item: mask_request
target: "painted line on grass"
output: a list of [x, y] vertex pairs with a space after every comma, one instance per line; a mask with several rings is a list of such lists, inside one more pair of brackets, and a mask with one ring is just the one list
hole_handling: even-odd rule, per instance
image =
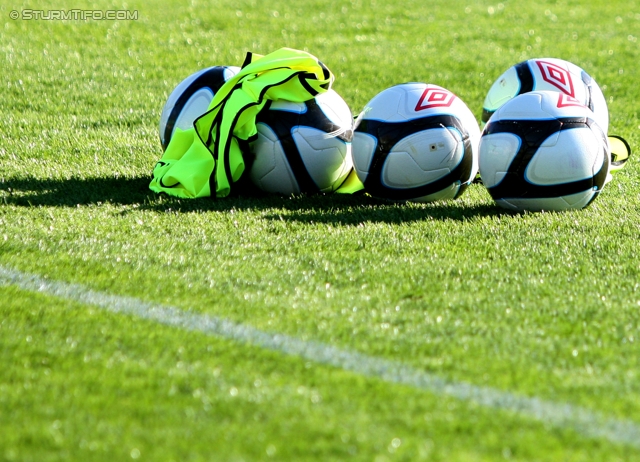
[[174, 307], [151, 303], [135, 298], [94, 291], [82, 285], [51, 280], [5, 267], [0, 266], [0, 286], [14, 285], [26, 291], [37, 292], [101, 308], [110, 312], [129, 315], [171, 326], [261, 347], [288, 355], [300, 357], [318, 364], [328, 365], [361, 375], [380, 379], [390, 383], [406, 385], [433, 393], [473, 402], [488, 408], [506, 411], [537, 420], [554, 427], [571, 429], [586, 437], [605, 439], [613, 443], [640, 448], [640, 424], [627, 420], [614, 419], [593, 411], [573, 405], [548, 401], [533, 397], [527, 397], [488, 387], [482, 387], [462, 382], [450, 381], [395, 361], [379, 358], [313, 341], [306, 341], [286, 335], [262, 331], [250, 326], [229, 321], [218, 317], [200, 314]]

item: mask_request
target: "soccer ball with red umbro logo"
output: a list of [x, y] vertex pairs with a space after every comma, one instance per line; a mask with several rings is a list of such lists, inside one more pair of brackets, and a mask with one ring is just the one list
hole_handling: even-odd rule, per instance
[[557, 211], [581, 209], [589, 205], [599, 194], [607, 181], [610, 167], [610, 149], [606, 134], [595, 120], [594, 113], [579, 100], [562, 92], [548, 91], [533, 91], [516, 96], [505, 103], [493, 114], [484, 128], [479, 145], [479, 170], [484, 185], [499, 206], [514, 211]]
[[475, 178], [478, 169], [477, 150], [480, 134], [477, 120], [463, 101], [450, 91], [437, 85], [422, 83], [405, 83], [385, 89], [370, 100], [357, 118], [352, 147], [354, 167], [367, 192], [375, 197], [398, 201], [412, 201], [427, 202], [458, 198]]

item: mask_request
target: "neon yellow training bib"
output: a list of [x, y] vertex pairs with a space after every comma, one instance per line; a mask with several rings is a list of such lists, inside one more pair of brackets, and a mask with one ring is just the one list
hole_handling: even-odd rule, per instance
[[265, 56], [248, 53], [240, 72], [228, 80], [215, 95], [207, 112], [194, 121], [194, 127], [184, 131], [176, 129], [164, 154], [154, 168], [150, 189], [156, 192], [163, 192], [182, 198], [192, 198], [212, 196], [225, 197], [229, 195], [233, 183], [239, 180], [245, 168], [241, 146], [257, 138], [256, 117], [268, 100], [286, 100], [296, 102], [305, 102], [330, 89], [334, 79], [332, 72], [316, 58], [308, 53], [288, 48], [283, 48]]

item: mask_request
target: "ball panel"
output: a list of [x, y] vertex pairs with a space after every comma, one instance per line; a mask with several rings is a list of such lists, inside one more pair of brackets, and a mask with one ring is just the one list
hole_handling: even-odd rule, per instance
[[396, 150], [410, 152], [418, 166], [424, 171], [428, 171], [446, 166], [448, 170], [458, 165], [464, 153], [464, 147], [460, 133], [457, 130], [444, 128], [436, 128], [426, 131], [417, 133], [401, 140], [392, 150], [392, 152]]
[[381, 180], [383, 185], [390, 188], [396, 188], [401, 189], [409, 187], [416, 188], [427, 184], [450, 173], [450, 169], [446, 168], [442, 168], [437, 170], [426, 171], [422, 170], [410, 153], [400, 151], [396, 151], [389, 154], [383, 167]]
[[214, 94], [212, 90], [208, 88], [201, 88], [192, 95], [184, 105], [183, 109], [178, 115], [174, 122], [173, 127], [185, 130], [193, 127], [194, 120], [206, 112], [214, 96]]
[[556, 131], [558, 132], [551, 133], [547, 138], [542, 140], [539, 144], [540, 149], [541, 148], [552, 148], [557, 145], [558, 142], [560, 137], [561, 133], [560, 131]]
[[287, 194], [293, 193], [296, 194], [301, 192], [295, 176], [288, 162], [283, 147], [277, 134], [267, 125], [261, 123], [257, 123], [258, 135], [258, 139], [254, 146], [255, 157], [251, 168], [248, 174], [253, 183], [265, 192]]
[[421, 131], [408, 136], [400, 140], [391, 150], [388, 155], [382, 171], [382, 180], [385, 185], [394, 188], [413, 188], [423, 186], [447, 175], [460, 163], [464, 152], [464, 146], [461, 139], [455, 139], [454, 132], [444, 128]]
[[602, 164], [603, 150], [599, 148], [599, 144], [594, 132], [586, 125], [581, 128], [561, 131], [549, 137], [538, 149], [525, 170], [525, 178], [530, 182], [537, 185], [549, 185], [572, 182], [587, 179], [594, 176], [594, 167], [596, 163]]
[[480, 175], [485, 186], [489, 188], [494, 187], [502, 181], [510, 165], [520, 150], [522, 141], [520, 137], [512, 133], [497, 133], [485, 135], [481, 139], [479, 150], [479, 167]]
[[224, 84], [228, 80], [240, 71], [240, 67], [230, 66], [213, 66], [193, 73], [178, 84], [170, 94], [162, 110], [159, 125], [159, 134], [162, 147], [164, 151], [169, 143], [175, 127], [183, 129], [191, 128], [195, 119], [203, 114], [207, 109], [215, 94]]
[[296, 102], [284, 100], [272, 101], [269, 106], [269, 110], [274, 111], [280, 111], [298, 114], [303, 114], [307, 112], [307, 105], [303, 102]]
[[329, 91], [317, 95], [315, 99], [318, 105], [329, 121], [338, 126], [348, 129], [353, 129], [353, 116], [349, 107], [339, 94], [333, 90], [327, 90]]
[[399, 109], [405, 107], [404, 99], [406, 99], [405, 90], [398, 86], [391, 87], [375, 96], [365, 107], [362, 111], [367, 120], [378, 120], [392, 122], [397, 122], [406, 120], [405, 111]]
[[342, 184], [351, 167], [350, 145], [339, 138], [331, 136], [325, 132], [314, 128], [301, 126], [293, 129], [292, 136], [305, 167], [311, 178], [321, 192], [331, 192], [333, 184]]
[[354, 167], [359, 180], [364, 183], [367, 177], [373, 156], [377, 146], [377, 138], [369, 133], [355, 131], [352, 144], [352, 155]]
[[484, 110], [493, 113], [506, 102], [518, 94], [521, 86], [517, 74], [515, 67], [511, 67], [506, 71], [494, 82], [485, 98], [483, 105]]
[[542, 106], [542, 96], [537, 93], [527, 93], [518, 96], [518, 104], [505, 104], [498, 109], [495, 114], [495, 118], [499, 120], [527, 120], [536, 119], [534, 120], [554, 119], [553, 110], [550, 113], [548, 109]]

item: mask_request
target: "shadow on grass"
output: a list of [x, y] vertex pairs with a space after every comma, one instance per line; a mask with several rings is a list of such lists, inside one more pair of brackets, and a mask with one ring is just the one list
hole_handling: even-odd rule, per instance
[[107, 202], [126, 205], [139, 204], [150, 198], [152, 193], [148, 188], [149, 178], [122, 178], [110, 177], [108, 178], [80, 178], [58, 179], [22, 178], [9, 178], [0, 183], [0, 202], [25, 207], [38, 206], [61, 207], [74, 207], [78, 205], [98, 204]]
[[323, 195], [303, 195], [288, 197], [265, 194], [250, 188], [239, 188], [245, 192], [221, 199], [204, 198], [200, 199], [180, 199], [150, 191], [148, 187], [150, 178], [146, 177], [125, 178], [106, 177], [98, 178], [43, 179], [33, 178], [9, 178], [0, 183], [0, 202], [23, 207], [72, 207], [95, 204], [138, 205], [138, 209], [162, 212], [172, 211], [182, 213], [225, 212], [233, 210], [265, 211], [263, 218], [271, 220], [352, 225], [368, 222], [379, 222], [398, 223], [428, 219], [447, 220], [465, 220], [480, 216], [498, 216], [506, 213], [492, 204], [466, 204], [460, 201], [454, 201], [424, 204], [408, 203], [395, 203], [376, 199], [364, 194], [346, 195], [341, 194]]

